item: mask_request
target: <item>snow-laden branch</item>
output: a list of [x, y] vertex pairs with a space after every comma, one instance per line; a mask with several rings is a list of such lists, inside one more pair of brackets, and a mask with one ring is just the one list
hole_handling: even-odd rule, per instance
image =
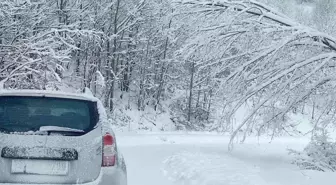
[[[225, 9], [229, 8], [235, 11], [240, 12], [235, 16], [238, 16], [244, 13], [260, 17], [256, 20], [267, 19], [276, 22], [283, 26], [291, 27], [293, 29], [302, 31], [306, 32], [311, 37], [321, 42], [331, 49], [336, 51], [336, 39], [329, 35], [299, 24], [292, 20], [286, 16], [267, 6], [259, 2], [251, 0], [245, 1], [247, 0], [233, 1], [228, 0], [216, 1], [203, 1], [185, 0], [177, 1], [177, 3], [202, 6], [217, 7], [223, 8]], [[213, 29], [212, 27], [207, 29]]]
[[[224, 0], [220, 1], [194, 0], [175, 2], [178, 10], [175, 14], [176, 17], [189, 18], [191, 22], [185, 23], [187, 27], [197, 27], [185, 42], [184, 46], [177, 53], [180, 59], [188, 63], [193, 60], [196, 64], [195, 87], [205, 85], [210, 81], [217, 87], [216, 98], [226, 100], [223, 114], [227, 115], [229, 121], [246, 103], [252, 107], [248, 115], [244, 115], [244, 121], [238, 125], [234, 125], [231, 142], [242, 128], [246, 133], [255, 127], [276, 124], [270, 128], [286, 128], [281, 121], [274, 121], [284, 116], [291, 110], [302, 104], [314, 94], [314, 98], [318, 97], [318, 93], [323, 91], [324, 95], [320, 95], [319, 100], [323, 99], [325, 94], [330, 95], [334, 93], [331, 89], [336, 88], [334, 82], [336, 71], [332, 66], [336, 66], [336, 38], [299, 24], [280, 13], [254, 0], [238, 0], [234, 1]], [[249, 122], [257, 118], [261, 123], [251, 124]], [[207, 11], [212, 8], [217, 11]], [[266, 120], [260, 117], [268, 117]]]

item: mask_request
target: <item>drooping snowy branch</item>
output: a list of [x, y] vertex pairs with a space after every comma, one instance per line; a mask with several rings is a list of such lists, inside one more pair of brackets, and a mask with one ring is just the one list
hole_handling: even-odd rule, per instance
[[[245, 1], [241, 0], [233, 1], [224, 0], [222, 1], [182, 1], [176, 3], [180, 10], [175, 16], [182, 17], [189, 16], [191, 20], [188, 24], [198, 27], [186, 42], [184, 47], [179, 50], [178, 54], [185, 62], [195, 61], [197, 65], [197, 73], [200, 78], [205, 78], [203, 74], [217, 84], [217, 98], [224, 99], [229, 106], [225, 106], [224, 114], [229, 115], [228, 120], [235, 115], [237, 111], [247, 103], [251, 108], [250, 112], [232, 133], [231, 144], [240, 130], [244, 129], [245, 133], [253, 129], [260, 130], [266, 124], [277, 124], [277, 128], [287, 127], [285, 122], [273, 122], [282, 118], [292, 110], [305, 103], [312, 95], [316, 96], [321, 92], [331, 95], [335, 92], [331, 90], [335, 85], [335, 73], [336, 51], [336, 39], [330, 36], [299, 24], [261, 3], [254, 1]], [[262, 121], [258, 124], [254, 124], [255, 128], [251, 128], [249, 122], [257, 118]], [[206, 80], [197, 79], [199, 86]], [[323, 97], [319, 96], [319, 100], [323, 101]], [[214, 11], [208, 11], [211, 7]], [[269, 117], [264, 119], [261, 117]]]

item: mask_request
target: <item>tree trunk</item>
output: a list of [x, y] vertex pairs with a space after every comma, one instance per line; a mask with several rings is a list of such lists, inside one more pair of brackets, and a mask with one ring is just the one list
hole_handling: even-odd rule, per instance
[[[127, 48], [128, 48], [128, 56], [125, 63], [125, 71], [124, 69], [123, 74], [122, 89], [120, 89], [124, 92], [128, 92], [129, 91], [130, 79], [129, 80], [130, 76], [130, 62], [129, 62], [132, 58], [133, 60], [132, 55], [134, 55], [130, 52], [129, 51], [130, 49], [134, 49], [133, 48], [131, 44], [131, 41], [129, 41]], [[129, 33], [129, 37], [131, 40], [133, 36], [132, 33]]]
[[194, 70], [195, 66], [195, 64], [196, 63], [192, 62], [191, 71], [191, 75], [189, 87], [189, 94], [188, 109], [188, 118], [187, 118], [189, 122], [191, 120], [192, 108], [192, 104], [193, 88], [194, 74], [195, 68]]
[[110, 40], [108, 40], [107, 43], [106, 47], [107, 57], [106, 55], [107, 59], [105, 70], [106, 74], [106, 83], [107, 81], [106, 93], [105, 102], [104, 100], [105, 107], [109, 107], [109, 101], [110, 95], [109, 88], [111, 85], [110, 77], [113, 75], [111, 75], [110, 60], [110, 55], [111, 57], [110, 48]]
[[201, 88], [201, 85], [199, 85], [199, 89], [197, 95], [196, 109], [197, 107], [198, 109], [200, 102]]
[[87, 68], [89, 62], [88, 59], [88, 54], [89, 50], [88, 52], [89, 47], [87, 45], [84, 55], [85, 55], [83, 74], [84, 87], [90, 87], [89, 84], [90, 81], [89, 80], [90, 77], [88, 73], [87, 75], [88, 68], [87, 70], [88, 66]]
[[[113, 98], [114, 100], [114, 93], [116, 80], [117, 80], [115, 76], [111, 73], [111, 86], [109, 92], [109, 105], [110, 111], [113, 111], [114, 105]], [[116, 70], [117, 54], [116, 55], [117, 47], [117, 39], [118, 38], [114, 37], [113, 42], [113, 50], [112, 48], [113, 55], [112, 59], [111, 66], [110, 65], [112, 71], [116, 74]], [[114, 23], [114, 34], [115, 36], [118, 32], [118, 17], [120, 5], [120, 1], [122, 0], [117, 0], [116, 13], [115, 12]]]
[[[80, 63], [81, 59], [80, 58], [81, 50], [79, 49], [75, 52], [77, 52], [76, 64], [77, 64], [76, 68], [76, 72], [79, 77], [80, 75]], [[82, 24], [83, 18], [82, 20], [82, 15], [80, 15], [80, 21], [79, 30], [83, 29], [82, 28]], [[82, 47], [81, 46], [81, 40], [79, 40], [76, 46], [78, 48]], [[82, 2], [79, 8], [82, 12], [83, 6]], [[85, 87], [85, 83], [84, 81], [84, 85]], [[85, 75], [85, 70], [84, 73]], [[84, 79], [85, 81], [85, 76]]]
[[150, 43], [150, 39], [148, 39], [147, 44], [145, 59], [146, 60], [142, 61], [143, 65], [140, 66], [140, 78], [139, 89], [138, 106], [138, 111], [143, 110], [144, 106], [143, 107], [144, 101], [144, 91], [145, 93], [144, 87], [145, 75], [146, 77], [145, 71], [146, 63], [149, 59], [148, 54], [149, 56]]
[[212, 104], [211, 100], [212, 94], [212, 89], [210, 89], [209, 94], [209, 101], [208, 106], [207, 117], [207, 121], [209, 121], [210, 114], [211, 108], [211, 102]]
[[[155, 106], [154, 107], [155, 112], [157, 109], [158, 104], [159, 106], [160, 101], [160, 97], [163, 90], [164, 79], [164, 75], [167, 70], [168, 70], [168, 66], [170, 65], [166, 65], [167, 67], [166, 67], [167, 69], [165, 69], [165, 59], [166, 60], [169, 42], [169, 38], [167, 35], [165, 42], [164, 52], [163, 57], [163, 61], [162, 63], [160, 76], [159, 83], [159, 87], [157, 91], [156, 102]], [[172, 20], [173, 19], [171, 19], [168, 26], [168, 29], [171, 28]]]

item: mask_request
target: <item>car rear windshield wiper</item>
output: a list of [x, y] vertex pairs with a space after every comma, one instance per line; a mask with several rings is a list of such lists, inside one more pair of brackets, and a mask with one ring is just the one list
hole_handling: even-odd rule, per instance
[[41, 126], [39, 129], [39, 131], [44, 132], [49, 132], [47, 133], [54, 132], [60, 132], [75, 133], [85, 133], [85, 131], [83, 130], [71, 128], [66, 127], [52, 126]]

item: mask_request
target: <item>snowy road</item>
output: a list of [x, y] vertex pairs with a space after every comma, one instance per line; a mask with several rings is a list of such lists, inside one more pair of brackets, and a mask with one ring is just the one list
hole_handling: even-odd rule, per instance
[[332, 185], [336, 180], [335, 174], [329, 173], [323, 173], [307, 171], [301, 171], [297, 167], [290, 164], [290, 156], [287, 155], [287, 148], [302, 148], [307, 141], [290, 138], [282, 138], [269, 145], [268, 140], [261, 141], [253, 140], [248, 141], [243, 145], [236, 145], [234, 152], [228, 153], [226, 144], [229, 139], [224, 136], [193, 134], [165, 134], [163, 137], [158, 134], [118, 134], [120, 148], [124, 154], [128, 168], [128, 173], [129, 185], [321, 185]]

